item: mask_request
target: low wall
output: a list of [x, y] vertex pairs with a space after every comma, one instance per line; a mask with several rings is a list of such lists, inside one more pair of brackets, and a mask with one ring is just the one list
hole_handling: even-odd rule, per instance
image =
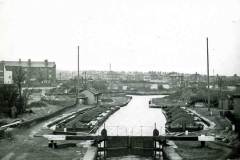
[[64, 112], [70, 108], [74, 107], [76, 106], [75, 102], [73, 105], [67, 106], [57, 111], [47, 115], [31, 120], [23, 122], [24, 123], [21, 123], [19, 127], [23, 128], [25, 127], [29, 127], [37, 124], [43, 121], [47, 120], [60, 114]]
[[132, 96], [129, 96], [129, 100], [125, 103], [121, 105], [118, 106], [123, 107], [127, 105], [128, 105], [128, 103], [132, 100]]

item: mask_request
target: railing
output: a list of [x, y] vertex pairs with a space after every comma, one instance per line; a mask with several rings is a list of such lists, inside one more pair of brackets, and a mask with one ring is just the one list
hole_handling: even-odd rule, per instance
[[[105, 126], [105, 129], [107, 129], [108, 133], [108, 135], [113, 136], [150, 136], [152, 135], [152, 131], [156, 128], [153, 126], [143, 126], [145, 125], [137, 126], [128, 127], [126, 126], [120, 126], [116, 125], [118, 126]], [[160, 136], [162, 134], [165, 134], [164, 129], [164, 127], [159, 127], [157, 128], [160, 132]], [[96, 134], [99, 135], [101, 135], [101, 132], [100, 132], [104, 127], [100, 127], [102, 128], [98, 129]]]

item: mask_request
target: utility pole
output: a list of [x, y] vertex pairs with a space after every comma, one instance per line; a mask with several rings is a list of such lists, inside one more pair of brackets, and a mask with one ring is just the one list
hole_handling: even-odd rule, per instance
[[223, 80], [221, 76], [219, 77], [218, 78], [218, 83], [219, 91], [219, 95], [221, 104], [222, 112], [223, 110], [223, 101], [222, 90]]
[[198, 73], [196, 71], [195, 75], [195, 79], [196, 87], [198, 87]]
[[207, 82], [208, 88], [207, 86], [208, 92], [207, 90], [208, 94], [208, 111], [210, 111], [210, 96], [209, 83], [209, 58], [208, 45], [208, 36], [206, 40], [207, 40]]
[[87, 79], [86, 72], [85, 70], [84, 75], [85, 79], [84, 77], [85, 81], [85, 83], [84, 86], [86, 90], [87, 88]]
[[60, 74], [60, 82], [62, 80], [61, 75], [61, 71]]
[[112, 90], [112, 77], [111, 66], [111, 62], [109, 65], [109, 72], [110, 86], [110, 90]]
[[78, 48], [78, 72], [77, 85], [77, 97], [78, 99], [79, 91], [79, 45]]

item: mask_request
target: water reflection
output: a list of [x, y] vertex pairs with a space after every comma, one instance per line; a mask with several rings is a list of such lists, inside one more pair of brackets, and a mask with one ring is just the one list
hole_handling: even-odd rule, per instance
[[[151, 136], [153, 130], [155, 127], [154, 123], [155, 125], [156, 123], [156, 128], [159, 130], [160, 134], [165, 134], [165, 126], [166, 120], [161, 110], [162, 109], [159, 109], [149, 108], [149, 101], [151, 98], [160, 97], [165, 97], [162, 95], [157, 95], [153, 96], [131, 96], [133, 97], [131, 101], [127, 106], [123, 107], [109, 118], [105, 123], [105, 126], [108, 132], [108, 135], [120, 135], [125, 136], [123, 135], [144, 136]], [[103, 126], [102, 125], [98, 131], [99, 134], [103, 127]]]
[[[165, 126], [166, 120], [164, 115], [160, 109], [149, 108], [149, 100], [152, 98], [160, 97], [160, 98], [165, 96], [162, 95], [159, 95], [155, 96], [132, 96], [132, 100], [131, 101], [127, 106], [123, 107], [111, 116], [105, 123], [105, 128], [107, 129], [108, 135], [117, 136], [115, 135], [124, 136], [126, 135], [131, 136], [152, 136], [153, 134], [153, 130], [155, 127], [155, 123], [156, 125], [157, 130], [158, 128], [160, 134], [165, 134]], [[107, 159], [116, 160], [150, 160], [153, 158], [151, 157], [142, 157], [134, 155], [127, 155], [129, 156], [116, 157], [112, 157]], [[103, 128], [103, 126], [102, 125], [96, 133], [100, 134], [100, 132]], [[163, 157], [159, 158], [162, 159]]]

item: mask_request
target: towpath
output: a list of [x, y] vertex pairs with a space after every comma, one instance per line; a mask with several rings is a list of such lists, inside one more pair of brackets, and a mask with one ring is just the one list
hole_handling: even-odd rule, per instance
[[[48, 142], [46, 139], [39, 137], [34, 137], [34, 135], [39, 134], [44, 134], [51, 133], [51, 131], [45, 127], [47, 122], [48, 123], [55, 120], [59, 115], [55, 117], [54, 117], [49, 120], [40, 123], [35, 125], [35, 126], [28, 128], [17, 128], [13, 129], [11, 133], [14, 136], [9, 136], [9, 138], [1, 139], [0, 142], [0, 159], [3, 160], [35, 160], [42, 159], [61, 160], [70, 159], [74, 160], [81, 159], [86, 151], [86, 147], [88, 146], [87, 142], [78, 142], [77, 147], [63, 147], [55, 150], [48, 148]], [[82, 110], [93, 106], [88, 106], [78, 105], [66, 111], [65, 113], [69, 113], [74, 111], [78, 111], [80, 109]]]

